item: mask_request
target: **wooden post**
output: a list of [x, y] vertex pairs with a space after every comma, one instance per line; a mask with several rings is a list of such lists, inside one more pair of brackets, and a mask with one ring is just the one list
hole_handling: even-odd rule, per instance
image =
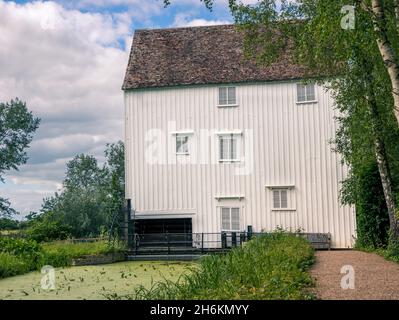
[[222, 248], [223, 249], [227, 248], [227, 236], [226, 232], [222, 232], [221, 236]]
[[168, 256], [170, 253], [170, 244], [169, 235], [170, 234], [166, 233], [166, 237], [168, 249]]
[[252, 225], [248, 225], [247, 228], [247, 239], [250, 240], [252, 239], [253, 232], [253, 228]]
[[236, 232], [232, 232], [232, 245], [233, 247], [237, 247], [237, 234]]

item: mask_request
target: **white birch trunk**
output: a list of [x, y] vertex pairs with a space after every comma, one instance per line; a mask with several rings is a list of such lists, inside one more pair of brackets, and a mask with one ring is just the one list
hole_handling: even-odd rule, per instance
[[[399, 126], [399, 65], [398, 61], [395, 56], [392, 46], [390, 42], [387, 34], [385, 16], [384, 11], [381, 0], [372, 0], [372, 9], [373, 17], [374, 29], [377, 35], [377, 44], [384, 63], [390, 78], [392, 86], [392, 92], [394, 100], [394, 112]], [[399, 9], [396, 5], [396, 14], [399, 14]], [[398, 0], [396, 0], [397, 5]]]

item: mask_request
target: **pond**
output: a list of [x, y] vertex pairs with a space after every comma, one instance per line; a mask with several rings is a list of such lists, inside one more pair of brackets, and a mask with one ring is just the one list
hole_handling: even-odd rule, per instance
[[43, 276], [40, 272], [33, 272], [23, 275], [0, 280], [0, 299], [10, 299], [14, 300], [19, 299], [42, 300], [66, 300], [85, 299], [89, 300], [98, 299], [106, 299], [109, 294], [116, 293], [119, 295], [125, 295], [134, 293], [134, 289], [142, 285], [148, 288], [155, 282], [165, 279], [176, 281], [184, 273], [189, 273], [189, 268], [194, 263], [165, 261], [149, 262], [135, 261], [96, 266], [84, 266], [55, 269], [55, 290], [43, 290], [41, 286], [41, 280]]

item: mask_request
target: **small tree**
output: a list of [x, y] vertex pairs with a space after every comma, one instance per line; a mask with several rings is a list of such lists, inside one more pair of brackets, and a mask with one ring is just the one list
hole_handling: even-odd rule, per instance
[[124, 165], [124, 144], [120, 141], [112, 144], [107, 144], [105, 152], [106, 161], [102, 167], [99, 166], [95, 157], [88, 155], [80, 154], [67, 163], [66, 175], [63, 184], [63, 190], [50, 198], [44, 199], [40, 215], [33, 218], [41, 223], [34, 223], [36, 233], [42, 238], [47, 233], [53, 238], [57, 230], [68, 230], [72, 236], [77, 237], [97, 236], [105, 232], [116, 231], [124, 221], [123, 211], [125, 186]]
[[[4, 172], [11, 170], [18, 170], [18, 166], [25, 164], [28, 158], [26, 151], [33, 138], [33, 135], [39, 126], [40, 119], [33, 116], [32, 112], [28, 111], [26, 104], [17, 99], [4, 103], [0, 103], [0, 183], [4, 181]], [[10, 206], [9, 200], [0, 197], [0, 215], [6, 215], [8, 216], [16, 212]]]
[[124, 152], [124, 145], [122, 141], [118, 141], [117, 143], [107, 144], [107, 147], [105, 151], [106, 163], [104, 167], [106, 178], [104, 205], [103, 210], [107, 213], [109, 229], [112, 232], [119, 231], [124, 222], [124, 213], [125, 185], [125, 175]]

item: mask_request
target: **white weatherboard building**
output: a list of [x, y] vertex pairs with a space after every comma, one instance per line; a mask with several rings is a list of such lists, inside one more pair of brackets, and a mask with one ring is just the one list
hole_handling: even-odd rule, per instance
[[291, 61], [288, 53], [271, 66], [263, 67], [243, 58], [242, 35], [231, 25], [219, 26], [136, 31], [129, 63], [123, 87], [125, 97], [126, 149], [126, 198], [131, 201], [137, 222], [135, 233], [216, 233], [247, 230], [250, 225], [255, 232], [272, 231], [279, 227], [294, 231], [299, 229], [311, 233], [330, 233], [332, 248], [347, 248], [353, 245], [355, 233], [355, 217], [353, 208], [341, 205], [339, 201], [340, 182], [345, 178], [346, 168], [341, 165], [339, 155], [332, 151], [330, 140], [334, 137], [336, 126], [332, 97], [322, 88], [312, 84], [305, 85], [300, 82], [305, 70]]

